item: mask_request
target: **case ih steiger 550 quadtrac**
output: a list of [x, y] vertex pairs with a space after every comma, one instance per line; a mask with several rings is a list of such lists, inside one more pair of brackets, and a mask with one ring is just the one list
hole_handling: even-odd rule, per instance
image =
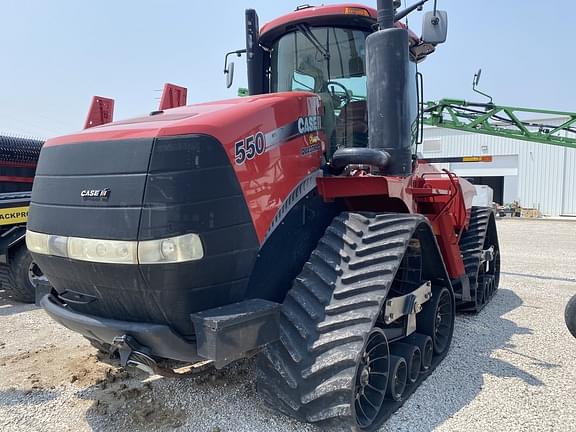
[[[494, 216], [489, 208], [472, 208], [473, 186], [449, 172], [441, 172], [415, 156], [423, 113], [421, 77], [416, 67], [446, 36], [446, 13], [436, 10], [427, 14], [421, 39], [398, 22], [416, 6], [398, 13], [392, 0], [380, 0], [378, 10], [354, 4], [301, 8], [260, 28], [255, 11], [247, 13], [247, 56], [250, 97], [183, 107], [183, 90], [172, 86], [164, 96], [160, 109], [145, 117], [111, 123], [110, 100], [97, 99], [85, 132], [49, 140], [42, 151], [34, 184], [27, 238], [28, 247], [54, 287], [40, 301], [48, 314], [68, 328], [84, 335], [102, 350], [117, 352], [123, 365], [134, 365], [163, 375], [175, 374], [164, 367], [163, 359], [191, 362], [210, 360], [219, 368], [237, 359], [257, 354], [258, 391], [271, 406], [302, 421], [335, 423], [364, 431], [374, 430], [402, 404], [445, 357], [451, 343], [456, 307], [477, 312], [492, 298], [499, 281], [499, 249]], [[233, 68], [228, 65], [229, 83]]]

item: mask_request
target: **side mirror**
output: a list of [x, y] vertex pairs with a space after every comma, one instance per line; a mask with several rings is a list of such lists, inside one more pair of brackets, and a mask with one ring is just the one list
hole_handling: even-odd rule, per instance
[[230, 88], [233, 84], [234, 78], [234, 74], [235, 66], [234, 62], [230, 62], [226, 71], [225, 70], [227, 88]]
[[225, 58], [224, 67], [224, 73], [226, 76], [226, 83], [228, 89], [232, 86], [234, 79], [234, 62], [228, 62], [229, 56], [234, 55], [240, 57], [247, 52], [246, 49], [241, 49], [243, 50], [232, 51], [226, 54]]
[[479, 69], [477, 73], [474, 76], [473, 84], [473, 88], [478, 87], [481, 77], [482, 73], [482, 69]]
[[447, 38], [448, 28], [448, 15], [446, 11], [435, 10], [435, 11], [428, 12], [424, 15], [422, 34], [422, 41], [431, 44], [437, 45], [445, 42]]

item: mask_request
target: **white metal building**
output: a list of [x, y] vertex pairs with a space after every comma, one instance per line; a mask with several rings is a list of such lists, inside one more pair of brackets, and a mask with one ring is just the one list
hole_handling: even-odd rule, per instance
[[[534, 143], [438, 128], [429, 127], [425, 129], [423, 145], [418, 150], [428, 158], [490, 155], [494, 157], [492, 163], [454, 163], [442, 165], [460, 176], [471, 179], [473, 183], [491, 186], [494, 191], [494, 201], [503, 204], [518, 201], [522, 207], [539, 209], [543, 214], [549, 216], [576, 215], [576, 149]], [[555, 124], [561, 119], [557, 119], [551, 124]], [[550, 118], [545, 121], [550, 124]]]

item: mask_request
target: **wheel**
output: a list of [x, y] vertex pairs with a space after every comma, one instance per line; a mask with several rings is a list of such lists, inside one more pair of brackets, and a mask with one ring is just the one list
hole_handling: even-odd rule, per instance
[[[342, 84], [336, 81], [330, 81], [325, 84], [326, 90], [331, 94], [334, 99], [339, 99], [340, 104], [336, 104], [339, 109], [343, 109], [342, 108], [350, 103], [352, 99], [350, 95], [350, 91]], [[343, 91], [342, 97], [336, 93], [334, 89], [330, 92], [329, 86], [335, 86], [340, 87]]]
[[406, 360], [408, 375], [408, 381], [411, 383], [415, 383], [419, 377], [422, 366], [422, 354], [420, 348], [415, 345], [411, 345], [401, 342], [397, 342], [392, 345], [390, 349], [391, 353], [396, 356], [402, 357]]
[[425, 371], [429, 370], [432, 364], [434, 353], [433, 341], [431, 337], [423, 334], [414, 333], [405, 339], [404, 338], [403, 343], [410, 344], [417, 346], [420, 350], [421, 354], [421, 371], [425, 372]]
[[576, 338], [576, 296], [573, 296], [569, 301], [566, 307], [565, 312], [565, 321], [568, 328], [572, 335]]
[[[285, 414], [302, 421], [342, 426], [361, 432], [375, 431], [399, 406], [418, 384], [407, 385], [408, 368], [405, 360], [394, 364], [388, 353], [387, 330], [396, 335], [403, 330], [401, 320], [386, 326], [381, 320], [384, 303], [388, 297], [408, 294], [422, 285], [413, 283], [411, 277], [421, 277], [421, 271], [411, 272], [408, 263], [423, 261], [415, 258], [421, 242], [413, 241], [420, 232], [432, 233], [428, 222], [421, 216], [388, 214], [382, 215], [344, 213], [333, 221], [288, 293], [282, 305], [280, 319], [280, 340], [265, 347], [257, 357], [257, 388], [266, 403]], [[449, 292], [448, 300], [453, 307], [452, 296]], [[406, 263], [406, 268], [400, 271], [401, 263]], [[423, 336], [424, 346], [430, 338]], [[413, 251], [407, 255], [411, 243]], [[443, 340], [446, 348], [450, 340]], [[442, 302], [441, 314], [445, 306]]]
[[437, 292], [433, 292], [433, 298], [425, 304], [423, 310], [417, 317], [417, 326], [425, 334], [431, 337], [433, 342], [434, 353], [438, 355], [443, 354], [449, 347], [453, 332], [454, 326], [454, 306], [450, 292], [447, 288], [443, 288]]
[[43, 273], [33, 260], [24, 243], [22, 243], [12, 252], [9, 266], [7, 270], [7, 280], [3, 287], [6, 291], [9, 297], [17, 301], [25, 303], [34, 303], [35, 299], [35, 290], [38, 282], [45, 279]]
[[395, 401], [401, 401], [403, 397], [406, 388], [408, 377], [408, 366], [405, 359], [403, 357], [391, 356], [390, 363], [391, 361], [390, 370], [390, 378], [388, 382], [387, 396]]
[[380, 413], [380, 408], [383, 404], [389, 381], [390, 359], [389, 348], [387, 338], [382, 330], [376, 328], [371, 332], [361, 355], [361, 360], [356, 371], [356, 375], [354, 393], [354, 415], [360, 428], [365, 428], [371, 426]]

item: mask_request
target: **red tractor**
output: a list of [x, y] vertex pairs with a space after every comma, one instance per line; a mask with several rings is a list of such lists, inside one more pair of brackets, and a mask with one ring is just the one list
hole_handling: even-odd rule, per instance
[[[42, 151], [34, 185], [27, 236], [28, 247], [53, 286], [40, 302], [53, 319], [88, 338], [101, 350], [118, 353], [121, 363], [165, 375], [174, 374], [163, 366], [163, 359], [191, 362], [211, 360], [218, 369], [235, 360], [257, 354], [258, 391], [271, 406], [302, 421], [337, 423], [363, 432], [377, 429], [414, 391], [446, 356], [452, 339], [456, 307], [478, 312], [496, 292], [499, 279], [499, 250], [494, 214], [489, 208], [471, 208], [475, 188], [450, 172], [441, 172], [417, 157], [416, 147], [421, 137], [422, 81], [416, 67], [446, 38], [446, 13], [435, 10], [427, 14], [421, 39], [398, 21], [425, 1], [399, 13], [392, 0], [379, 0], [377, 10], [356, 4], [301, 8], [260, 28], [256, 12], [247, 10], [247, 49], [233, 53], [247, 55], [250, 97], [167, 109], [183, 104], [181, 94], [147, 116], [112, 123], [109, 102], [103, 99], [89, 128], [77, 134], [48, 140]], [[234, 67], [226, 66], [230, 85]]]

